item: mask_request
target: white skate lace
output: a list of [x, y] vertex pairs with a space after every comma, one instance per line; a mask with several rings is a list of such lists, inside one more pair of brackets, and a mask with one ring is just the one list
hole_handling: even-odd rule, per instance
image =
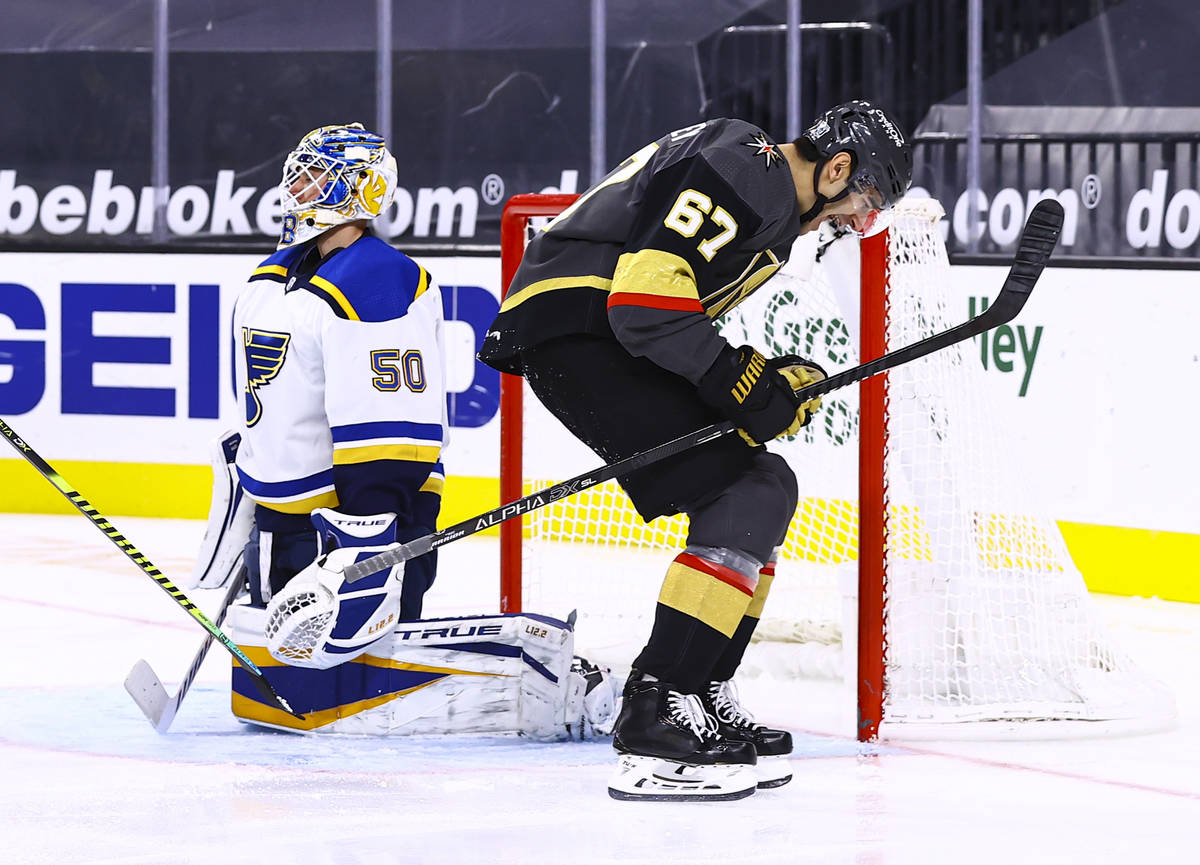
[[709, 694], [717, 719], [724, 723], [739, 727], [753, 729], [759, 726], [754, 720], [753, 716], [741, 706], [736, 688], [732, 681], [710, 683]]
[[678, 723], [687, 727], [701, 740], [705, 740], [715, 737], [718, 733], [716, 722], [706, 711], [698, 696], [671, 691], [667, 695], [667, 705], [671, 719]]

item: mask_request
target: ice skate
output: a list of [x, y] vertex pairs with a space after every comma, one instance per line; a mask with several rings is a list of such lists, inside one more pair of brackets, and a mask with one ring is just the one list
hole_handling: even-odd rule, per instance
[[787, 731], [770, 728], [754, 722], [753, 717], [741, 706], [733, 681], [710, 682], [701, 698], [706, 711], [716, 720], [718, 732], [729, 740], [747, 742], [754, 745], [758, 759], [755, 769], [758, 788], [764, 789], [782, 786], [792, 780], [792, 769], [788, 758], [793, 749], [792, 736]]
[[613, 798], [627, 800], [673, 801], [732, 800], [751, 795], [757, 789], [756, 754], [753, 744], [743, 740], [731, 740], [717, 733], [716, 721], [706, 713], [698, 696], [682, 694], [663, 682], [646, 678], [635, 671], [626, 686], [621, 710], [614, 732], [614, 747], [619, 755], [618, 766], [610, 780], [609, 793]]

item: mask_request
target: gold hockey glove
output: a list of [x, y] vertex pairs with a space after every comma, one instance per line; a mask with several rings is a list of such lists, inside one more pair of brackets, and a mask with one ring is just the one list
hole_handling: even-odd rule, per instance
[[[814, 361], [792, 354], [778, 357], [768, 361], [768, 365], [779, 372], [787, 381], [793, 391], [828, 378], [826, 371]], [[795, 431], [807, 425], [811, 420], [813, 414], [821, 407], [821, 397], [816, 397], [800, 404], [796, 412], [797, 425]]]
[[798, 406], [787, 378], [771, 367], [766, 359], [750, 345], [738, 348], [728, 347], [722, 350], [715, 362], [699, 381], [698, 390], [701, 398], [737, 424], [742, 437], [753, 446], [781, 435], [792, 435], [799, 429]]

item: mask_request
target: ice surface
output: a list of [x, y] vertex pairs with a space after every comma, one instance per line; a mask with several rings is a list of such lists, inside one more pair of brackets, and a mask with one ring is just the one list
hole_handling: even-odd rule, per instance
[[[57, 865], [358, 863], [850, 863], [864, 865], [923, 863], [1103, 863], [1196, 861], [1200, 819], [1200, 607], [1139, 599], [1096, 598], [1126, 650], [1176, 689], [1180, 722], [1171, 732], [1145, 736], [1058, 742], [930, 743], [915, 747], [865, 746], [830, 732], [835, 690], [763, 677], [742, 682], [743, 698], [762, 720], [797, 732], [794, 782], [733, 803], [627, 803], [610, 800], [605, 791], [613, 755], [607, 742], [536, 744], [509, 738], [364, 739], [275, 733], [243, 727], [228, 713], [228, 653], [215, 646], [167, 736], [157, 735], [120, 685], [133, 663], [144, 656], [174, 692], [205, 632], [82, 517], [0, 515], [0, 611], [0, 863]], [[439, 581], [428, 598], [429, 615], [495, 612], [494, 542], [472, 537], [443, 548]], [[172, 581], [184, 583], [203, 528], [200, 522], [113, 518], [116, 524]], [[194, 591], [188, 596], [211, 612], [219, 591]]]

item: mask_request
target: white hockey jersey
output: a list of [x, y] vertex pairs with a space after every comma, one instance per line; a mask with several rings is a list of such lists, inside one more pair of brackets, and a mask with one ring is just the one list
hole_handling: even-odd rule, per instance
[[405, 463], [403, 474], [422, 491], [441, 493], [441, 450], [448, 443], [443, 345], [443, 310], [440, 290], [422, 267], [378, 238], [368, 235], [323, 260], [313, 274], [298, 273], [296, 266], [310, 246], [283, 249], [264, 261], [253, 273], [234, 307], [235, 377], [244, 405], [242, 436], [236, 465], [246, 492], [259, 504], [283, 513], [307, 514], [317, 507], [338, 507], [350, 492], [342, 487], [354, 480], [354, 472], [334, 470], [382, 460]]

